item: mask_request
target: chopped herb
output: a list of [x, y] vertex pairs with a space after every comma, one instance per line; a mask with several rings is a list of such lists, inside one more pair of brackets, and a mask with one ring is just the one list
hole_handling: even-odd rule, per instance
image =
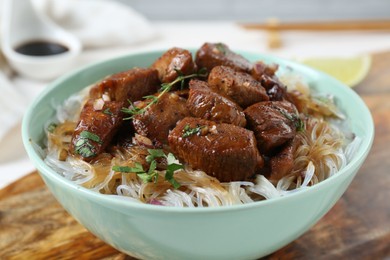
[[57, 126], [58, 125], [54, 123], [50, 123], [47, 128], [47, 131], [51, 133], [55, 132], [54, 131]]
[[226, 47], [223, 43], [219, 43], [215, 44], [215, 45], [218, 51], [222, 53], [224, 55], [226, 55], [227, 52]]
[[128, 173], [136, 173], [139, 178], [141, 178], [144, 183], [152, 182], [157, 183], [159, 174], [156, 170], [157, 166], [156, 158], [166, 158], [167, 162], [167, 167], [165, 176], [165, 180], [172, 184], [172, 186], [176, 189], [180, 188], [180, 184], [175, 180], [173, 176], [175, 171], [185, 168], [177, 160], [172, 153], [169, 153], [168, 156], [160, 149], [148, 149], [149, 155], [145, 158], [149, 164], [149, 168], [147, 172], [145, 171], [140, 163], [135, 163], [135, 167], [121, 166], [113, 166], [112, 169], [114, 171]]
[[[182, 73], [183, 72], [179, 70], [175, 68], [176, 69], [174, 69], [179, 77], [183, 77], [185, 75]], [[185, 81], [183, 79], [180, 83], [180, 89], [183, 90], [184, 89], [184, 85]]]
[[150, 163], [157, 158], [161, 157], [165, 157], [165, 154], [162, 149], [148, 149], [148, 153], [150, 154], [146, 157], [146, 161], [149, 163]]
[[110, 110], [110, 108], [106, 108], [103, 112], [103, 113], [108, 115], [113, 116], [113, 114]]
[[121, 166], [114, 166], [113, 165], [112, 170], [117, 172], [132, 173], [143, 173], [145, 172], [143, 168], [142, 164], [141, 164], [137, 162], [135, 163], [135, 167]]
[[284, 117], [293, 122], [295, 127], [298, 132], [304, 131], [305, 127], [303, 120], [298, 115], [294, 113], [290, 113], [285, 110], [285, 109], [275, 106], [274, 106]]
[[180, 186], [180, 185], [173, 177], [175, 171], [182, 169], [184, 169], [183, 165], [178, 163], [177, 159], [176, 159], [172, 153], [169, 153], [167, 157], [167, 164], [168, 164], [165, 176], [165, 179], [172, 184], [175, 189], [179, 188]]
[[79, 139], [76, 144], [75, 147], [75, 152], [85, 158], [87, 158], [92, 157], [96, 155], [95, 150], [95, 148], [87, 141], [82, 140], [84, 139]]
[[95, 148], [90, 142], [91, 141], [98, 142], [96, 143], [102, 144], [102, 142], [99, 136], [88, 131], [82, 131], [80, 134], [78, 139], [75, 144], [75, 152], [85, 158], [87, 158], [92, 157], [96, 155]]
[[85, 130], [80, 133], [80, 137], [94, 141], [98, 143], [102, 144], [102, 142], [99, 136], [91, 132]]
[[158, 175], [159, 176], [157, 171], [155, 170], [157, 166], [157, 164], [155, 160], [153, 160], [150, 164], [148, 172], [149, 177], [150, 176], [152, 176], [152, 181], [154, 178], [154, 183], [157, 183], [158, 179]]
[[153, 177], [155, 176], [150, 175], [147, 173], [141, 173], [136, 175], [141, 178], [144, 183], [152, 182], [153, 181]]
[[183, 73], [178, 70], [176, 70], [178, 73], [178, 77], [173, 81], [169, 83], [165, 83], [161, 84], [160, 92], [157, 96], [153, 95], [144, 96], [145, 101], [148, 101], [148, 103], [145, 107], [141, 108], [137, 107], [129, 100], [130, 108], [122, 108], [121, 111], [131, 116], [124, 118], [124, 120], [128, 120], [133, 118], [136, 115], [142, 114], [150, 107], [154, 104], [156, 104], [163, 95], [171, 90], [171, 89], [175, 84], [180, 82], [182, 89], [184, 86], [184, 81], [191, 78], [198, 77], [204, 77], [206, 76], [205, 72], [206, 71], [201, 69], [196, 73], [188, 75], [183, 75]]
[[197, 127], [193, 128], [191, 128], [188, 124], [184, 126], [182, 137], [185, 138], [195, 134], [201, 133], [199, 132], [206, 126], [202, 126], [198, 125]]
[[[134, 115], [139, 114], [142, 109], [136, 106], [129, 100], [128, 101], [130, 105], [130, 107], [128, 108], [122, 108], [121, 111], [127, 114], [129, 114]], [[133, 118], [132, 117], [128, 118], [123, 119], [125, 120]]]

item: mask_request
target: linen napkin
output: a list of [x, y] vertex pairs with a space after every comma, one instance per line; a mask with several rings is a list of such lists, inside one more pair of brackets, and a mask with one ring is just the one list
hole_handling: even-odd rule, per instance
[[0, 77], [0, 89], [1, 93], [0, 98], [0, 142], [4, 135], [8, 132], [8, 130], [13, 128], [22, 116], [26, 108], [27, 104], [27, 100], [19, 93], [15, 89], [7, 77], [12, 74], [9, 74], [9, 69], [3, 56], [0, 54], [0, 70], [1, 68]]
[[[92, 48], [129, 45], [147, 41], [154, 38], [156, 32], [150, 23], [141, 15], [135, 11], [129, 6], [117, 2], [105, 0], [31, 0], [39, 13], [46, 16], [57, 24], [75, 35], [80, 39], [84, 48]], [[27, 79], [13, 78], [5, 59], [0, 52], [0, 89], [1, 93], [0, 98], [0, 142], [6, 133], [15, 126], [20, 121], [23, 114], [28, 105], [36, 95], [37, 91], [30, 91], [26, 93], [25, 89], [37, 87], [36, 85], [44, 85], [48, 82], [38, 82]], [[30, 92], [35, 94], [31, 95]]]
[[137, 43], [152, 39], [157, 34], [149, 22], [141, 15], [135, 11], [129, 6], [115, 1], [101, 0], [33, 0], [38, 10], [46, 15], [60, 26], [77, 36], [83, 44], [83, 47], [103, 47], [117, 45], [125, 45]]

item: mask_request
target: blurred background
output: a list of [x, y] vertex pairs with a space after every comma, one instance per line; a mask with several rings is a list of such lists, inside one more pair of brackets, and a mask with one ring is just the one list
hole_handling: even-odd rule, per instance
[[184, 0], [167, 0], [163, 1], [155, 0], [116, 0], [131, 6], [151, 20], [165, 21], [168, 20], [177, 20], [230, 21], [253, 22], [263, 22], [270, 18], [277, 18], [283, 21], [317, 21], [321, 20], [376, 19], [386, 19], [390, 18], [390, 1], [386, 0], [324, 0], [247, 0], [243, 1], [239, 0], [200, 0], [194, 1]]

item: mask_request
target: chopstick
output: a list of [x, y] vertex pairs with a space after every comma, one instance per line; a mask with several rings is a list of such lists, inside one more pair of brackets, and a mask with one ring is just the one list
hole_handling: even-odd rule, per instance
[[373, 30], [390, 30], [390, 20], [365, 20], [344, 21], [312, 22], [300, 22], [282, 23], [277, 20], [273, 19], [269, 21], [262, 24], [260, 23], [240, 23], [239, 25], [245, 29], [256, 30], [292, 30], [315, 31], [332, 31], [355, 30], [362, 30], [366, 31]]

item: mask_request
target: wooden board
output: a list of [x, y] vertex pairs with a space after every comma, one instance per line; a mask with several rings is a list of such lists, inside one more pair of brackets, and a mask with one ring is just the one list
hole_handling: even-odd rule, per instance
[[[363, 166], [347, 191], [327, 215], [305, 234], [295, 241], [264, 259], [292, 258], [297, 259], [318, 259], [319, 257], [327, 259], [382, 259], [390, 256], [390, 99], [390, 53], [382, 53], [374, 55], [372, 68], [367, 78], [360, 84], [355, 89], [363, 98], [371, 110], [375, 121], [376, 133], [374, 144], [372, 150]], [[107, 245], [91, 234], [62, 209], [44, 185], [37, 173], [33, 173], [0, 190], [0, 259], [77, 259], [81, 258], [94, 259], [133, 259]]]

